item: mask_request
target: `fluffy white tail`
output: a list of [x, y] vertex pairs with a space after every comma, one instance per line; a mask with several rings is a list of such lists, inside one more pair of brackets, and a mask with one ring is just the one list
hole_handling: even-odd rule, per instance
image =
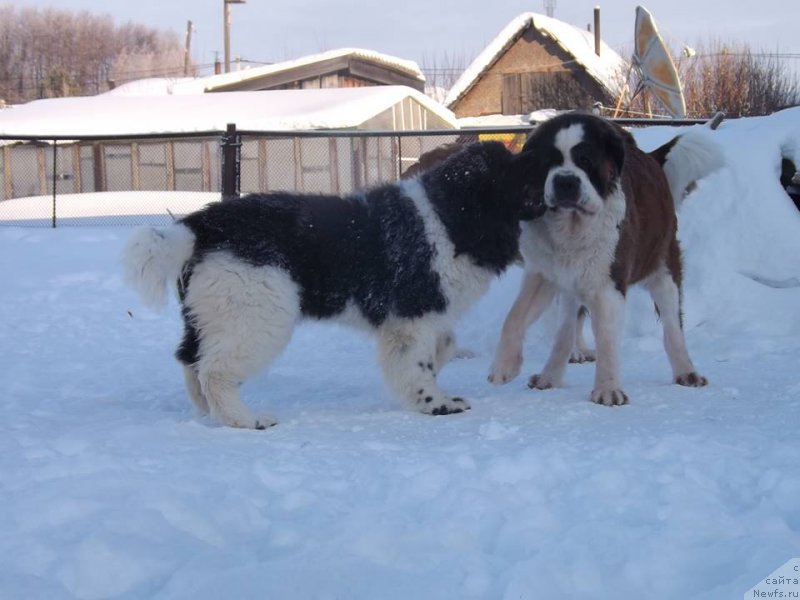
[[676, 207], [680, 205], [690, 185], [725, 165], [724, 156], [721, 148], [712, 138], [713, 134], [707, 129], [698, 127], [687, 131], [652, 153], [654, 155], [660, 155], [663, 167]]
[[123, 256], [124, 277], [126, 282], [137, 291], [143, 303], [155, 310], [163, 310], [167, 301], [167, 288], [177, 281], [186, 262], [191, 256], [194, 248], [194, 234], [184, 225], [178, 224], [165, 229], [145, 227], [136, 230], [127, 243]]

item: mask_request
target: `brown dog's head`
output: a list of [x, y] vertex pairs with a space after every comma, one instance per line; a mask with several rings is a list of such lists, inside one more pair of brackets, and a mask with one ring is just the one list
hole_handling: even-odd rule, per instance
[[607, 198], [618, 188], [622, 174], [625, 158], [625, 142], [622, 131], [615, 125], [597, 116], [580, 113], [566, 113], [558, 116], [540, 125], [523, 146], [523, 153], [531, 153], [534, 166], [529, 175], [531, 183], [541, 195], [547, 208], [553, 210], [576, 211], [585, 215], [594, 215], [601, 211]]

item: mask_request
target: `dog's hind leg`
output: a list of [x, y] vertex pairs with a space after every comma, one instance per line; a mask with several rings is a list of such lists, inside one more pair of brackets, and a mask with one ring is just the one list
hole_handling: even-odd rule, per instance
[[426, 414], [441, 415], [459, 413], [470, 409], [469, 403], [462, 398], [452, 397], [439, 388], [436, 379], [442, 352], [441, 341], [438, 332], [419, 320], [398, 320], [391, 323], [385, 323], [381, 328], [378, 335], [379, 361], [387, 383], [391, 390], [401, 398], [410, 408]]
[[586, 317], [588, 313], [587, 309], [582, 305], [577, 313], [577, 327], [576, 331], [575, 344], [570, 355], [569, 362], [579, 364], [595, 361], [595, 354], [594, 350], [590, 349], [584, 337], [584, 325]]
[[208, 403], [212, 415], [224, 424], [233, 427], [261, 429], [274, 425], [277, 421], [269, 415], [255, 416], [240, 400], [239, 387], [245, 380], [276, 358], [287, 345], [299, 316], [299, 299], [297, 286], [283, 270], [270, 267], [252, 267], [223, 254], [211, 256], [196, 266], [187, 290], [185, 303], [197, 332], [198, 342], [197, 360], [194, 365], [202, 395]]
[[[654, 302], [663, 326], [663, 336], [664, 346], [672, 368], [674, 381], [676, 384], [692, 387], [699, 387], [707, 385], [708, 381], [705, 377], [697, 373], [689, 355], [682, 326], [680, 278], [680, 270], [661, 268], [644, 282]], [[677, 272], [677, 276], [672, 275]]]
[[577, 320], [576, 315], [580, 306], [576, 298], [567, 294], [562, 294], [561, 321], [550, 356], [542, 372], [531, 376], [528, 383], [529, 388], [540, 389], [548, 389], [561, 386], [565, 369], [570, 357], [576, 335]]
[[553, 300], [556, 290], [555, 286], [540, 274], [526, 271], [519, 294], [511, 308], [503, 324], [500, 341], [496, 350], [488, 381], [495, 384], [502, 384], [512, 380], [519, 374], [523, 359], [523, 343], [526, 330], [540, 316]]
[[[182, 312], [184, 321], [184, 336], [176, 352], [176, 357], [182, 365], [186, 389], [189, 396], [198, 411], [203, 415], [210, 413], [208, 403], [202, 392], [195, 365], [197, 360], [198, 344], [197, 331], [184, 305]], [[181, 302], [185, 302], [185, 290], [180, 287]]]
[[189, 365], [182, 365], [187, 392], [199, 412], [204, 415], [208, 414], [210, 409], [207, 400], [203, 395], [197, 373], [194, 367]]

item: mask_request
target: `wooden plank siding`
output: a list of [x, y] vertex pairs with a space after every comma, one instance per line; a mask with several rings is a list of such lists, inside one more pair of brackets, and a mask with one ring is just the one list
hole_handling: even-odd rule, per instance
[[525, 72], [507, 74], [503, 75], [501, 96], [502, 114], [508, 115], [525, 114], [545, 107], [566, 110], [578, 107], [588, 108], [595, 101], [590, 93], [580, 84], [577, 74], [570, 72]]
[[214, 87], [208, 90], [209, 92], [242, 91], [330, 87], [358, 87], [354, 85], [348, 85], [347, 82], [358, 81], [360, 86], [379, 85], [404, 85], [424, 92], [424, 82], [411, 75], [407, 75], [394, 69], [356, 57], [342, 56], [296, 67], [291, 69]]
[[[458, 118], [500, 114], [521, 114], [544, 108], [589, 108], [596, 101], [607, 103], [612, 101], [597, 82], [575, 63], [574, 58], [554, 41], [531, 26], [521, 33], [457, 102], [450, 107]], [[551, 84], [557, 87], [559, 93], [551, 94], [545, 89]], [[556, 100], [559, 106], [551, 106]]]

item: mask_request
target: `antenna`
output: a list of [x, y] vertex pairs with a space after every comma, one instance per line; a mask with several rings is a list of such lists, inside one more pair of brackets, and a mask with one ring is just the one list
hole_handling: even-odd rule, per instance
[[557, 4], [557, 0], [543, 0], [544, 8], [547, 16], [552, 18], [554, 15], [554, 11]]
[[643, 6], [637, 6], [636, 11], [635, 38], [635, 48], [632, 59], [633, 65], [640, 75], [640, 81], [634, 96], [640, 91], [647, 89], [673, 118], [684, 118], [686, 114], [685, 102], [680, 79], [669, 52], [657, 29], [652, 15]]

